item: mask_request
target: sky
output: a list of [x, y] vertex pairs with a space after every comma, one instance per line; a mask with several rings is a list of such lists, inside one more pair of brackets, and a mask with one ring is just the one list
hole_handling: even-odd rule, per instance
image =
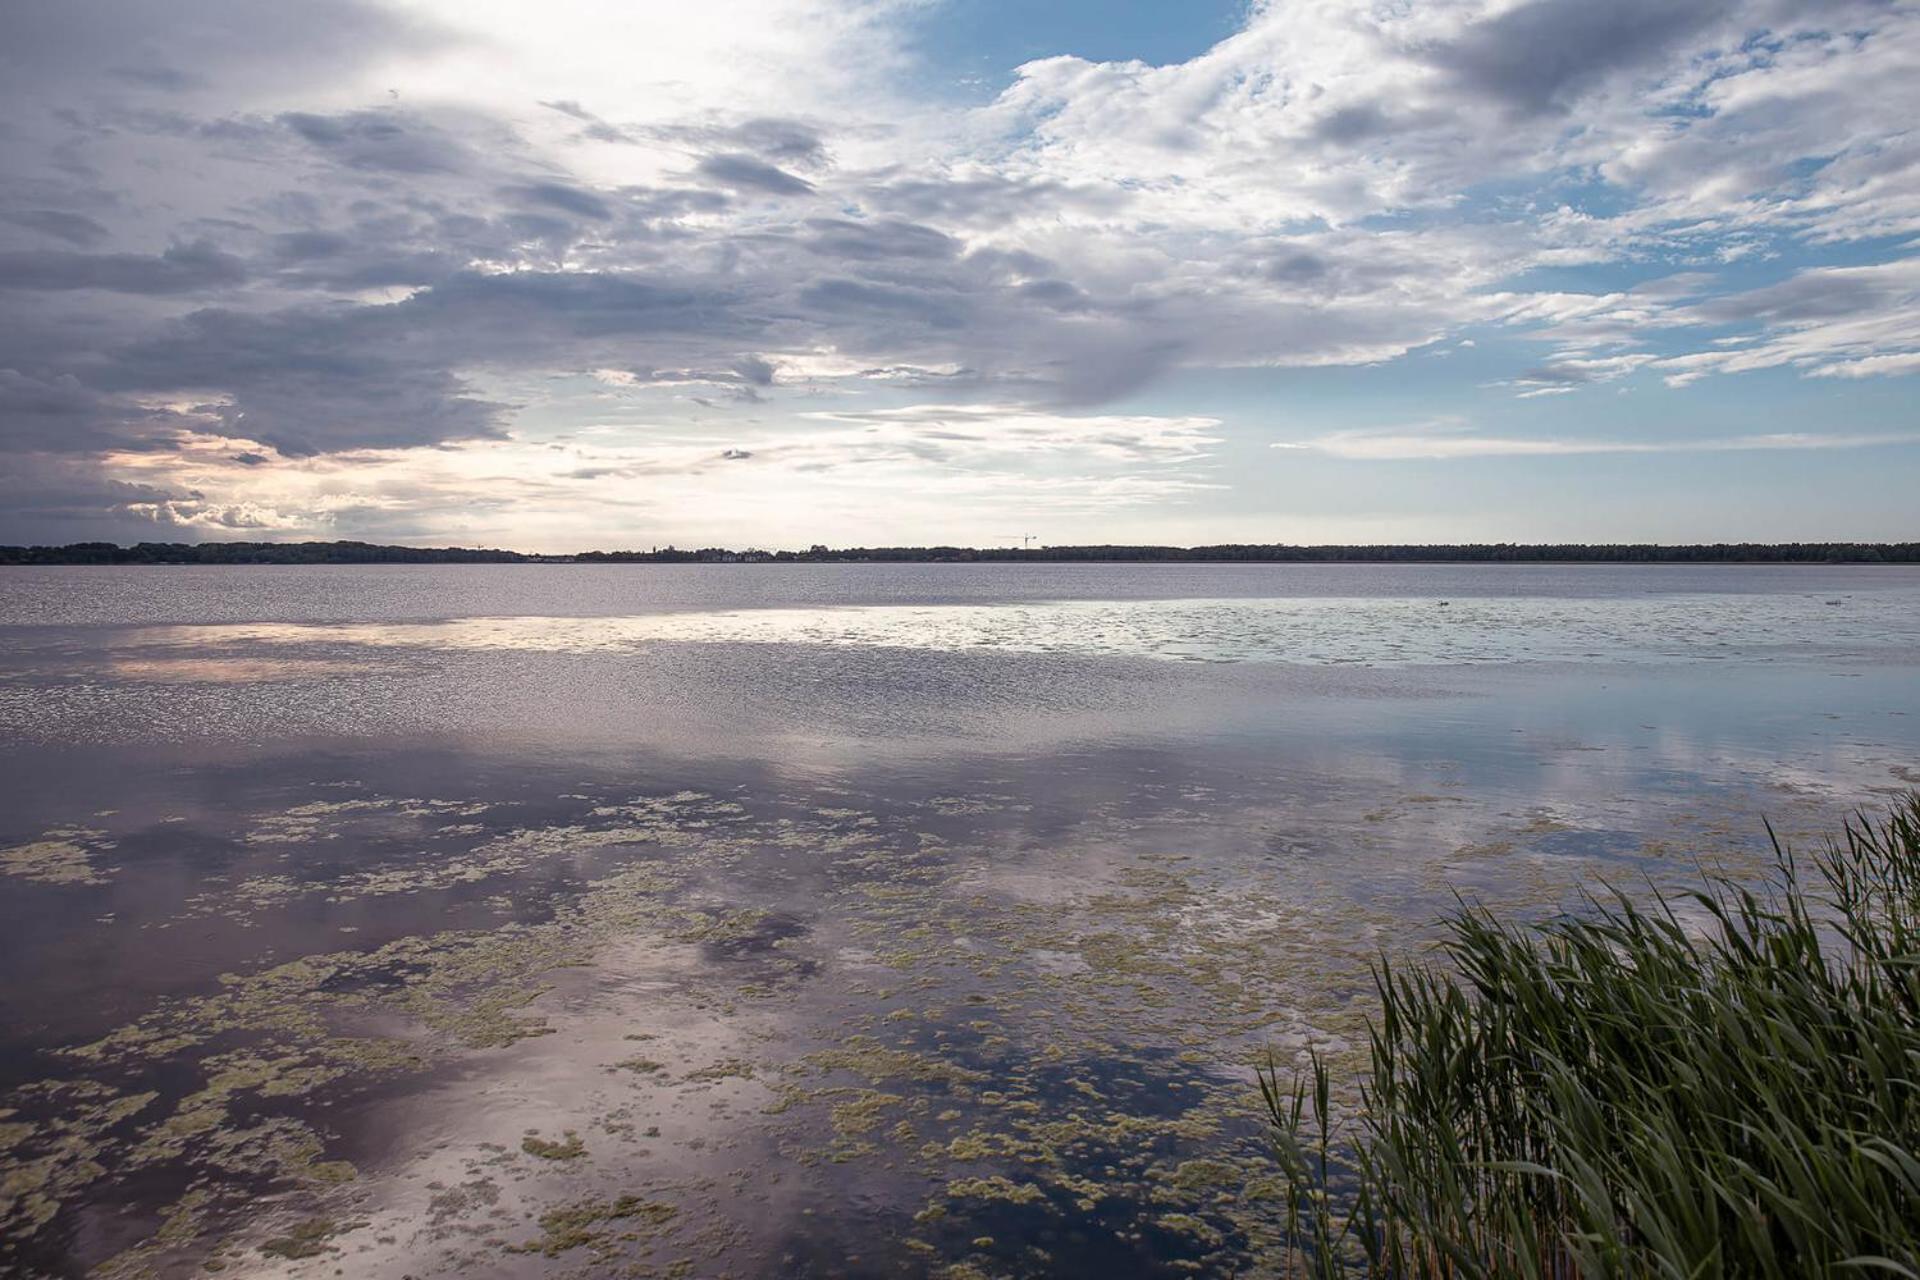
[[1845, 0], [703, 0], [699, 5], [575, 0], [9, 0], [0, 7], [0, 543], [352, 539], [545, 551], [714, 545], [1915, 539], [1920, 527], [1920, 4]]

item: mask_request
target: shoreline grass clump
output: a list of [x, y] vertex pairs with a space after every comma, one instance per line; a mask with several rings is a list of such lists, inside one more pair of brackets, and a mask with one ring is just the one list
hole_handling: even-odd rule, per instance
[[1328, 1065], [1318, 1057], [1287, 1081], [1272, 1067], [1260, 1079], [1285, 1179], [1289, 1271], [1321, 1277], [1796, 1277], [1826, 1275], [1920, 1277], [1920, 796], [1909, 796], [1881, 817], [1855, 819], [1812, 860], [1812, 876], [1776, 841], [1776, 870], [1757, 888], [1714, 879], [1702, 891], [1636, 902], [1616, 891], [1588, 900], [1585, 911], [1543, 923], [1515, 925], [1467, 904], [1447, 918], [1443, 955], [1432, 963], [1375, 965], [1380, 1011], [1370, 1031], [1371, 1063], [1352, 1106], [1338, 1105]]

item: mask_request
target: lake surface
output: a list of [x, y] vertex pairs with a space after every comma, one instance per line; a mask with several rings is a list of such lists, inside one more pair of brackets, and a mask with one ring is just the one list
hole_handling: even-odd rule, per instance
[[1271, 1266], [1279, 1212], [1260, 1133], [1254, 1065], [1362, 1042], [1374, 955], [1417, 953], [1457, 892], [1524, 914], [1574, 907], [1583, 889], [1695, 883], [1703, 866], [1751, 876], [1769, 856], [1763, 820], [1800, 842], [1920, 781], [1920, 570], [1894, 567], [1247, 565], [0, 567], [0, 1275], [758, 1276], [1259, 1274]]

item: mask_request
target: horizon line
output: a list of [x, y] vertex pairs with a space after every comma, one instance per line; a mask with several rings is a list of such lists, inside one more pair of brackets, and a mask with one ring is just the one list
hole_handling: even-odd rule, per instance
[[484, 563], [738, 563], [1015, 561], [1024, 562], [1406, 563], [1410, 562], [1791, 563], [1920, 563], [1920, 541], [1863, 541], [1573, 542], [1223, 543], [1184, 545], [1149, 543], [1088, 543], [994, 546], [903, 544], [834, 547], [817, 542], [804, 549], [718, 546], [591, 549], [566, 552], [529, 552], [497, 547], [384, 544], [352, 539], [304, 539], [296, 541], [252, 540], [118, 543], [89, 541], [60, 544], [0, 544], [0, 565], [168, 564], [477, 562]]

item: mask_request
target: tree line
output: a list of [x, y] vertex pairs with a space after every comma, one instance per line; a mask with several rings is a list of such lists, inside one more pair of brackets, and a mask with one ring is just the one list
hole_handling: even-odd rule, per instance
[[657, 548], [542, 557], [498, 549], [389, 546], [354, 541], [304, 542], [109, 543], [87, 542], [55, 546], [0, 546], [0, 564], [154, 564], [171, 565], [442, 563], [1019, 562], [1510, 563], [1920, 563], [1920, 542], [1726, 543], [1685, 545], [1553, 543], [1321, 545], [1231, 544], [1191, 547], [1148, 545], [1104, 545], [1007, 548], [936, 546], [830, 548], [819, 543], [804, 551]]
[[451, 548], [423, 548], [379, 545], [350, 541], [273, 543], [255, 542], [163, 543], [144, 542], [125, 547], [105, 542], [86, 542], [55, 546], [0, 546], [0, 564], [149, 564], [162, 565], [426, 563], [494, 563], [523, 561], [528, 558], [512, 551]]

